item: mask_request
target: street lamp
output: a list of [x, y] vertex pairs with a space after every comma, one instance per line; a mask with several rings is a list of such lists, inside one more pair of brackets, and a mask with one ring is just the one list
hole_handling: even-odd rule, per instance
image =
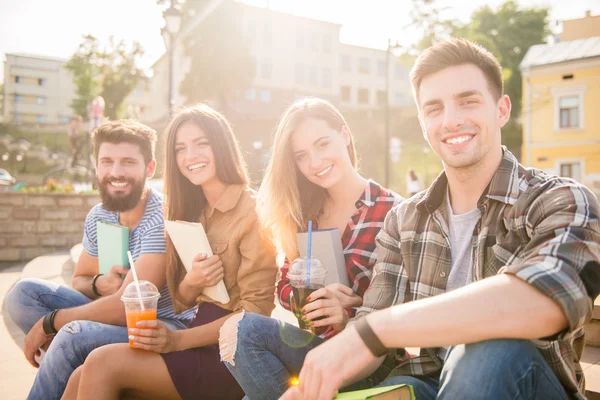
[[389, 102], [390, 94], [390, 71], [392, 51], [402, 47], [397, 43], [392, 45], [391, 39], [388, 39], [388, 44], [386, 54], [386, 77], [385, 84], [386, 88], [385, 105], [385, 139], [384, 143], [385, 149], [385, 187], [389, 187], [390, 173], [390, 106]]
[[180, 29], [182, 14], [173, 4], [173, 0], [171, 0], [170, 7], [164, 11], [163, 16], [166, 25], [161, 30], [161, 34], [165, 43], [166, 50], [168, 51], [169, 64], [168, 69], [168, 107], [169, 117], [171, 116], [174, 104], [173, 87], [173, 66], [174, 58], [175, 38]]

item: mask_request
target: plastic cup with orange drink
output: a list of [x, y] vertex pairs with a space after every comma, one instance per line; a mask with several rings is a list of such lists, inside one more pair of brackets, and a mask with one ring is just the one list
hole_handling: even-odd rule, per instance
[[[139, 328], [136, 323], [143, 320], [156, 320], [158, 299], [160, 298], [160, 294], [155, 285], [150, 282], [143, 280], [139, 280], [139, 293], [135, 282], [130, 283], [126, 288], [121, 298], [124, 304], [128, 330], [134, 328]], [[134, 347], [132, 340], [129, 340], [129, 346]]]

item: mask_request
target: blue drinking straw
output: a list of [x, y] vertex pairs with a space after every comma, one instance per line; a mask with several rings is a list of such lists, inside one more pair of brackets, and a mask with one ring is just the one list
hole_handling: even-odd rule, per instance
[[308, 232], [307, 253], [307, 267], [306, 286], [310, 288], [310, 273], [311, 263], [312, 241], [312, 221], [308, 221]]

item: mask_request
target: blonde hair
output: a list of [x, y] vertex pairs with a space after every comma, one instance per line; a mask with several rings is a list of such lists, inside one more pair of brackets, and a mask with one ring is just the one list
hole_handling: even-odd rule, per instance
[[[298, 126], [304, 121], [309, 118], [326, 121], [331, 129], [339, 131], [345, 126], [350, 131], [344, 118], [338, 110], [330, 103], [324, 100], [316, 98], [306, 98], [295, 102], [284, 112], [275, 131], [273, 143], [273, 152], [258, 194], [257, 203], [257, 211], [260, 222], [273, 235], [273, 239], [278, 249], [283, 251], [288, 259], [292, 260], [298, 256], [296, 233], [307, 229], [308, 221], [316, 219], [323, 208], [327, 195], [327, 190], [307, 180], [297, 168], [291, 145], [291, 136]], [[353, 167], [357, 169], [357, 158], [352, 134], [350, 132], [347, 150]]]

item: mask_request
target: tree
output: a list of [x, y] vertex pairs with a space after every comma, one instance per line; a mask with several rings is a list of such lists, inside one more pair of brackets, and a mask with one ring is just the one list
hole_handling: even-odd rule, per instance
[[[240, 97], [244, 90], [251, 86], [256, 72], [255, 62], [250, 52], [249, 44], [239, 25], [240, 15], [239, 9], [240, 5], [231, 0], [225, 0], [184, 38], [185, 55], [190, 58], [190, 68], [179, 88], [181, 94], [185, 96], [188, 103], [212, 100], [218, 102], [218, 108], [225, 113], [228, 100]], [[185, 1], [183, 8], [182, 30], [192, 22], [195, 16], [202, 12], [209, 2], [205, 0]]]
[[139, 43], [135, 42], [129, 49], [123, 40], [117, 42], [112, 36], [107, 46], [103, 48], [100, 47], [97, 39], [91, 35], [86, 35], [76, 51], [64, 67], [72, 73], [76, 88], [76, 96], [71, 105], [74, 112], [78, 115], [86, 116], [88, 107], [92, 100], [98, 95], [103, 97], [106, 105], [105, 114], [109, 119], [118, 119], [122, 111], [122, 105], [124, 100], [135, 87], [144, 77], [141, 69], [137, 65], [144, 52]]
[[453, 36], [465, 38], [477, 42], [495, 54], [498, 58], [504, 70], [505, 86], [505, 92], [512, 100], [512, 121], [503, 128], [503, 141], [516, 156], [520, 155], [520, 149], [522, 138], [522, 127], [517, 121], [521, 115], [522, 105], [522, 79], [519, 65], [530, 47], [536, 44], [545, 43], [546, 39], [551, 33], [548, 20], [549, 12], [548, 8], [520, 8], [515, 0], [508, 0], [495, 11], [488, 6], [484, 6], [473, 12], [470, 22], [461, 26], [456, 26], [453, 30]]

